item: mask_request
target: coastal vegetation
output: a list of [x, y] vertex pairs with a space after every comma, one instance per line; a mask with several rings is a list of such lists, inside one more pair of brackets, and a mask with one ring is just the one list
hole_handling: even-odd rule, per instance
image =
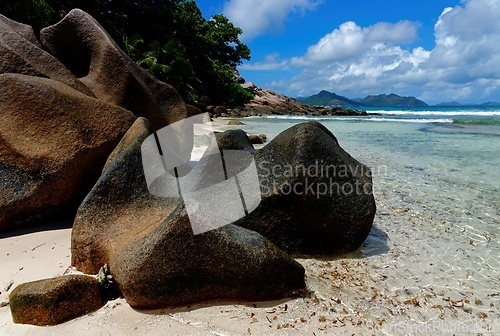
[[243, 105], [252, 98], [253, 94], [234, 81], [234, 69], [245, 60], [250, 60], [250, 49], [238, 39], [242, 32], [241, 28], [235, 27], [224, 15], [216, 15], [208, 20], [204, 18], [194, 0], [167, 0], [163, 1], [145, 0], [125, 0], [121, 1], [101, 0], [21, 0], [13, 2], [0, 2], [0, 13], [16, 21], [31, 25], [37, 34], [43, 28], [58, 21], [74, 8], [80, 8], [95, 18], [131, 58], [158, 78], [174, 86], [187, 102], [192, 102], [206, 94], [214, 104], [233, 106]]
[[0, 2], [0, 13], [12, 20], [24, 23], [32, 26], [36, 34], [44, 27], [50, 24], [55, 11], [43, 0], [18, 0], [16, 1], [4, 1]]

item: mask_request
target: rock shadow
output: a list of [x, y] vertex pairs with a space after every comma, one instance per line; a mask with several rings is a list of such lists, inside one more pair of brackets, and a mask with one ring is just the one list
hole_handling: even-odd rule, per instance
[[373, 225], [370, 232], [368, 236], [362, 244], [360, 248], [355, 251], [341, 254], [333, 256], [311, 257], [318, 260], [330, 261], [344, 259], [362, 259], [374, 256], [381, 255], [388, 253], [390, 249], [387, 243], [388, 243], [389, 238], [386, 232], [383, 231], [375, 225]]
[[184, 313], [206, 308], [215, 307], [231, 306], [238, 305], [243, 306], [248, 308], [271, 309], [277, 309], [279, 308], [284, 309], [284, 306], [295, 299], [303, 297], [306, 297], [310, 294], [306, 294], [298, 296], [287, 298], [265, 301], [253, 301], [255, 302], [232, 300], [219, 300], [203, 302], [185, 306], [168, 308], [161, 309], [155, 310], [149, 310], [139, 309], [131, 307], [135, 311], [142, 314], [153, 315], [166, 315], [176, 313]]
[[74, 215], [70, 216], [69, 216], [57, 220], [44, 222], [44, 223], [38, 226], [34, 227], [27, 227], [18, 229], [11, 231], [5, 232], [0, 234], [0, 241], [3, 239], [21, 236], [41, 232], [59, 230], [68, 229], [72, 228], [73, 223], [74, 219]]

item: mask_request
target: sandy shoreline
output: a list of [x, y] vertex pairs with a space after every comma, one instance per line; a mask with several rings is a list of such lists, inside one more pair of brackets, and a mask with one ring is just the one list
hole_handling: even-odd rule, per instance
[[[472, 284], [481, 277], [457, 268], [454, 262], [442, 257], [447, 251], [443, 250], [445, 235], [439, 226], [432, 230], [413, 231], [415, 227], [422, 227], [422, 223], [438, 222], [426, 208], [425, 204], [409, 203], [405, 194], [400, 192], [411, 177], [403, 175], [396, 180], [391, 176], [374, 175], [374, 182], [378, 211], [370, 235], [358, 252], [333, 258], [319, 259], [297, 259], [305, 267], [308, 293], [305, 297], [271, 302], [249, 303], [210, 303], [160, 312], [133, 311], [123, 299], [112, 301], [96, 312], [55, 327], [38, 327], [13, 324], [8, 306], [0, 308], [0, 335], [7, 335], [270, 335], [496, 335], [500, 330], [500, 288], [494, 286], [485, 290], [476, 290]], [[0, 282], [0, 302], [6, 302], [9, 292], [21, 283], [61, 275], [70, 265], [70, 223], [61, 222], [32, 231], [8, 233], [0, 236], [0, 263], [2, 267]], [[469, 237], [463, 235], [455, 248], [465, 256], [480, 253], [480, 241], [470, 245]], [[224, 121], [215, 122], [219, 129], [226, 129]]]
[[[174, 334], [197, 335], [260, 335], [280, 333], [284, 334], [323, 333], [334, 327], [344, 331], [355, 332], [354, 325], [360, 322], [333, 318], [336, 314], [325, 306], [325, 302], [334, 302], [343, 315], [346, 311], [338, 297], [330, 297], [329, 290], [324, 287], [325, 272], [338, 272], [335, 265], [338, 261], [299, 259], [308, 270], [308, 287], [311, 292], [305, 298], [285, 299], [278, 301], [240, 304], [228, 303], [208, 303], [174, 310], [150, 312], [136, 311], [128, 306], [125, 300], [121, 299], [109, 302], [97, 312], [54, 327], [39, 327], [13, 324], [8, 306], [0, 308], [0, 329], [3, 335], [30, 335], [34, 333], [38, 335], [79, 335], [83, 333], [90, 335], [140, 335]], [[57, 223], [43, 226], [36, 232], [19, 231], [2, 235], [0, 242], [0, 260], [2, 267], [2, 276], [0, 280], [1, 302], [7, 302], [8, 293], [21, 283], [63, 274], [70, 264], [70, 247], [71, 229], [67, 227], [70, 223]], [[341, 282], [351, 277], [345, 270]]]
[[[305, 298], [285, 299], [278, 301], [241, 304], [229, 303], [208, 303], [175, 310], [148, 312], [134, 310], [122, 299], [109, 302], [97, 312], [54, 327], [39, 327], [13, 324], [9, 307], [0, 308], [0, 330], [3, 335], [117, 335], [330, 335], [395, 335], [408, 334], [467, 335], [474, 331], [491, 336], [499, 327], [494, 315], [481, 318], [476, 311], [472, 312], [461, 296], [453, 290], [432, 293], [416, 287], [394, 292], [390, 287], [399, 287], [398, 277], [404, 276], [405, 269], [399, 270], [398, 261], [405, 252], [380, 228], [389, 210], [382, 206], [370, 236], [360, 251], [342, 257], [326, 259], [297, 259], [306, 269], [308, 293]], [[0, 280], [1, 302], [5, 302], [8, 294], [4, 289], [12, 283], [9, 292], [20, 283], [63, 274], [70, 263], [70, 228], [52, 229], [20, 235], [13, 234], [0, 240], [0, 260], [2, 267], [2, 276]], [[426, 330], [423, 321], [430, 323]]]
[[[322, 330], [324, 322], [319, 322], [324, 314], [314, 307], [318, 301], [314, 294], [308, 298], [291, 300], [284, 299], [279, 301], [242, 304], [220, 303], [209, 303], [181, 309], [159, 312], [138, 312], [129, 307], [123, 299], [112, 301], [100, 310], [90, 315], [53, 327], [38, 327], [13, 324], [8, 306], [0, 309], [0, 330], [7, 335], [28, 335], [34, 333], [38, 335], [53, 335], [57, 334], [78, 335], [84, 333], [94, 335], [108, 334], [112, 335], [159, 334], [167, 331], [171, 334], [208, 335], [236, 335], [254, 333], [259, 335], [276, 332], [282, 329], [299, 330], [300, 325], [315, 325], [314, 329]], [[2, 235], [0, 242], [0, 257], [2, 268], [0, 283], [2, 289], [1, 302], [7, 302], [8, 293], [21, 283], [63, 274], [70, 263], [70, 247], [71, 229], [66, 227], [71, 223], [57, 223], [44, 226], [35, 232], [18, 231]], [[309, 260], [302, 260], [303, 264], [309, 264]]]

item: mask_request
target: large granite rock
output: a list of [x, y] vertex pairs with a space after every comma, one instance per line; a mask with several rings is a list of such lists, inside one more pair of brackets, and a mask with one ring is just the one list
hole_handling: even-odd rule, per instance
[[60, 277], [21, 284], [13, 290], [9, 297], [11, 311], [14, 323], [23, 324], [30, 324], [39, 326], [54, 325], [59, 324], [95, 311], [101, 308], [104, 303], [98, 281], [93, 277], [81, 275], [69, 275]]
[[38, 47], [42, 47], [37, 39], [31, 26], [17, 22], [6, 17], [0, 14], [0, 27], [1, 35], [10, 35], [10, 33], [14, 33], [18, 35], [25, 40], [34, 45]]
[[74, 9], [68, 13], [62, 21], [41, 31], [40, 38], [44, 47], [56, 57], [93, 92], [98, 99], [126, 108], [138, 116], [145, 117], [150, 120], [155, 129], [159, 129], [167, 125], [182, 119], [189, 115], [186, 105], [181, 97], [173, 87], [158, 80], [148, 72], [139, 66], [123, 52], [96, 20], [86, 13], [78, 9]]
[[88, 274], [95, 274], [105, 264], [109, 265], [113, 273], [117, 270], [110, 262], [111, 253], [122, 249], [124, 245], [131, 243], [140, 237], [148, 234], [164, 221], [180, 204], [180, 199], [166, 199], [150, 196], [144, 178], [140, 148], [142, 141], [151, 134], [152, 130], [150, 123], [144, 118], [138, 118], [134, 124], [126, 133], [115, 149], [110, 155], [105, 165], [100, 179], [78, 209], [72, 232], [72, 264], [81, 271]]
[[262, 135], [250, 135], [249, 138], [250, 142], [253, 144], [259, 145], [264, 144], [264, 136]]
[[43, 50], [35, 36], [31, 27], [11, 20], [0, 14], [0, 73], [15, 73], [40, 77], [50, 78], [65, 84], [85, 94], [93, 97], [93, 93], [55, 58]]
[[177, 306], [212, 300], [243, 300], [250, 301], [276, 299], [286, 297], [305, 288], [304, 269], [295, 261], [258, 233], [232, 225], [200, 235], [194, 235], [185, 209], [178, 209], [150, 234], [127, 246], [111, 258], [111, 264], [115, 267], [114, 276], [123, 294], [131, 306], [146, 309]]
[[177, 306], [210, 300], [260, 300], [284, 297], [304, 288], [304, 268], [259, 234], [233, 225], [194, 236], [184, 205], [179, 198], [160, 198], [149, 194], [142, 166], [141, 144], [153, 132], [147, 120], [139, 118], [127, 133], [111, 156], [100, 179], [79, 208], [72, 232], [72, 264], [85, 273], [94, 273], [104, 264], [109, 264], [111, 273], [128, 303], [134, 307], [149, 309]]
[[253, 146], [248, 136], [244, 131], [240, 129], [235, 129], [237, 130], [232, 130], [226, 131], [222, 133], [217, 133], [216, 136], [217, 143], [220, 149], [237, 150], [245, 150], [254, 153], [255, 151]]
[[258, 208], [235, 224], [260, 233], [281, 248], [293, 254], [327, 255], [356, 250], [366, 238], [371, 228], [376, 210], [375, 201], [372, 192], [372, 182], [370, 169], [357, 161], [341, 148], [335, 136], [317, 121], [297, 125], [283, 132], [261, 150], [255, 150], [242, 131], [228, 131], [218, 136], [219, 147], [223, 149], [243, 149], [252, 152], [257, 163], [262, 195], [262, 201]]
[[75, 209], [98, 178], [107, 157], [113, 150], [120, 139], [134, 121], [136, 116], [122, 108], [99, 101], [54, 80], [16, 74], [0, 74], [0, 155], [0, 232], [23, 225], [34, 224], [41, 220]]

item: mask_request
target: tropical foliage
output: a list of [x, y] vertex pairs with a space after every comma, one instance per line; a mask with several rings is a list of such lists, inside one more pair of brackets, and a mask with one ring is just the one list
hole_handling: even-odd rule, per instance
[[0, 2], [0, 14], [1, 14], [13, 20], [33, 26], [35, 32], [39, 32], [40, 29], [48, 25], [51, 21], [53, 10], [44, 0], [21, 0], [9, 1], [5, 0]]
[[152, 73], [159, 79], [174, 86], [183, 97], [188, 101], [195, 101], [198, 97], [198, 92], [203, 92], [204, 88], [203, 83], [197, 77], [193, 67], [186, 56], [185, 46], [176, 40], [170, 40], [163, 45], [156, 41], [151, 42], [148, 46], [144, 47], [144, 40], [139, 35], [135, 35], [130, 38], [124, 38], [124, 47], [126, 52], [141, 66]]
[[208, 95], [215, 104], [240, 105], [251, 99], [253, 95], [233, 81], [233, 69], [243, 61], [250, 59], [250, 49], [238, 39], [242, 31], [222, 15], [216, 15], [208, 20], [204, 18], [195, 1], [190, 0], [17, 0], [0, 4], [0, 13], [18, 21], [32, 25], [36, 30], [51, 23], [55, 23], [73, 8], [80, 8], [93, 16], [135, 61], [160, 79], [176, 87], [186, 100], [191, 101], [202, 95]]

